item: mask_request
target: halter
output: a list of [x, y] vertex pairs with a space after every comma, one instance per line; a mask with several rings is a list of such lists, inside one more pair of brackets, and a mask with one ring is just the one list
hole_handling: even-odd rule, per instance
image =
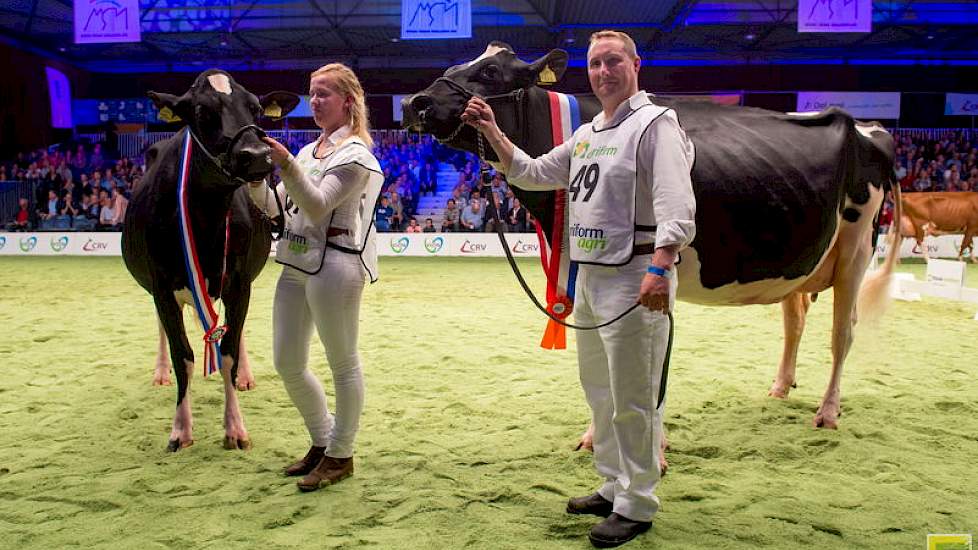
[[[224, 151], [215, 156], [211, 153], [189, 125], [187, 127], [188, 132], [205, 158], [226, 178], [241, 185], [250, 183], [239, 176], [233, 175], [228, 167], [230, 163], [231, 153], [237, 143], [247, 130], [254, 131], [259, 138], [265, 138], [267, 134], [263, 129], [253, 123], [240, 127], [230, 141]], [[277, 192], [272, 189], [280, 215], [271, 220], [274, 224], [272, 231], [272, 240], [279, 240], [284, 230], [285, 221], [283, 208]]]
[[[480, 97], [487, 102], [509, 99], [513, 100], [517, 107], [517, 118], [521, 118], [525, 90], [521, 88], [502, 94], [483, 96], [474, 93], [447, 77], [444, 76], [436, 78], [435, 83], [441, 82], [463, 97], [463, 102], [467, 102], [473, 97]], [[466, 123], [460, 121], [459, 125], [445, 138], [440, 138], [434, 136], [439, 143], [444, 144], [454, 141], [465, 127]], [[525, 129], [525, 124], [518, 124], [518, 127]], [[423, 123], [423, 110], [421, 115]]]

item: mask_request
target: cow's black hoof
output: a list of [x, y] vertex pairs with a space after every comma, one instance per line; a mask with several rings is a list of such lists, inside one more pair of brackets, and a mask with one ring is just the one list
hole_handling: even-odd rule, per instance
[[166, 450], [169, 452], [176, 452], [182, 449], [193, 445], [193, 440], [182, 444], [179, 440], [175, 439], [173, 440], [169, 440]]
[[223, 445], [224, 449], [229, 450], [250, 450], [252, 447], [252, 442], [248, 439], [236, 439], [229, 437], [225, 436], [223, 441]]

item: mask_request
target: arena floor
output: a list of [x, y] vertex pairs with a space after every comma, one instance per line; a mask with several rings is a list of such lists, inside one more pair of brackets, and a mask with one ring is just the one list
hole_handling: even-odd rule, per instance
[[[544, 351], [537, 346], [545, 323], [525, 299], [503, 260], [383, 258], [381, 282], [366, 289], [360, 342], [366, 371], [367, 397], [354, 478], [317, 492], [302, 495], [279, 468], [307, 450], [305, 431], [271, 366], [271, 301], [279, 266], [270, 263], [256, 285], [246, 332], [259, 387], [242, 395], [242, 409], [255, 447], [250, 451], [224, 451], [222, 446], [220, 377], [193, 380], [196, 445], [175, 454], [164, 453], [176, 390], [151, 386], [157, 328], [150, 299], [132, 280], [118, 258], [0, 258], [0, 435], [0, 530], [5, 548], [385, 548], [586, 549], [591, 518], [565, 515], [565, 498], [591, 492], [598, 483], [588, 454], [571, 451], [589, 416], [577, 379], [574, 353]], [[975, 305], [933, 299], [896, 303], [878, 327], [860, 326], [844, 378], [840, 431], [813, 430], [811, 420], [829, 374], [830, 292], [812, 307], [799, 361], [799, 386], [785, 402], [765, 397], [781, 352], [780, 307], [712, 308], [680, 303], [667, 409], [671, 468], [658, 489], [663, 504], [653, 529], [627, 548], [925, 548], [927, 533], [970, 533], [978, 526], [974, 473], [977, 444]], [[543, 285], [537, 261], [521, 262], [537, 289]], [[328, 381], [323, 351], [314, 349], [314, 369]], [[921, 264], [899, 267], [922, 274]]]

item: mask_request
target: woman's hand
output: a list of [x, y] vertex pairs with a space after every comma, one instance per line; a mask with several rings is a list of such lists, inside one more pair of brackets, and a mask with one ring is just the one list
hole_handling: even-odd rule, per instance
[[270, 156], [273, 163], [276, 167], [282, 168], [287, 164], [291, 155], [287, 148], [274, 139], [266, 136], [262, 138], [263, 142], [271, 148]]

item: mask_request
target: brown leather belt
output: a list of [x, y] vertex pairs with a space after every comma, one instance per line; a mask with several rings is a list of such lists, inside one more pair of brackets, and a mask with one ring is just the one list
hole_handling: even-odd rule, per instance
[[644, 243], [635, 245], [633, 249], [633, 256], [650, 255], [654, 253], [654, 243]]
[[341, 235], [349, 235], [350, 233], [348, 229], [333, 227], [329, 227], [327, 231], [327, 238], [336, 236]]

